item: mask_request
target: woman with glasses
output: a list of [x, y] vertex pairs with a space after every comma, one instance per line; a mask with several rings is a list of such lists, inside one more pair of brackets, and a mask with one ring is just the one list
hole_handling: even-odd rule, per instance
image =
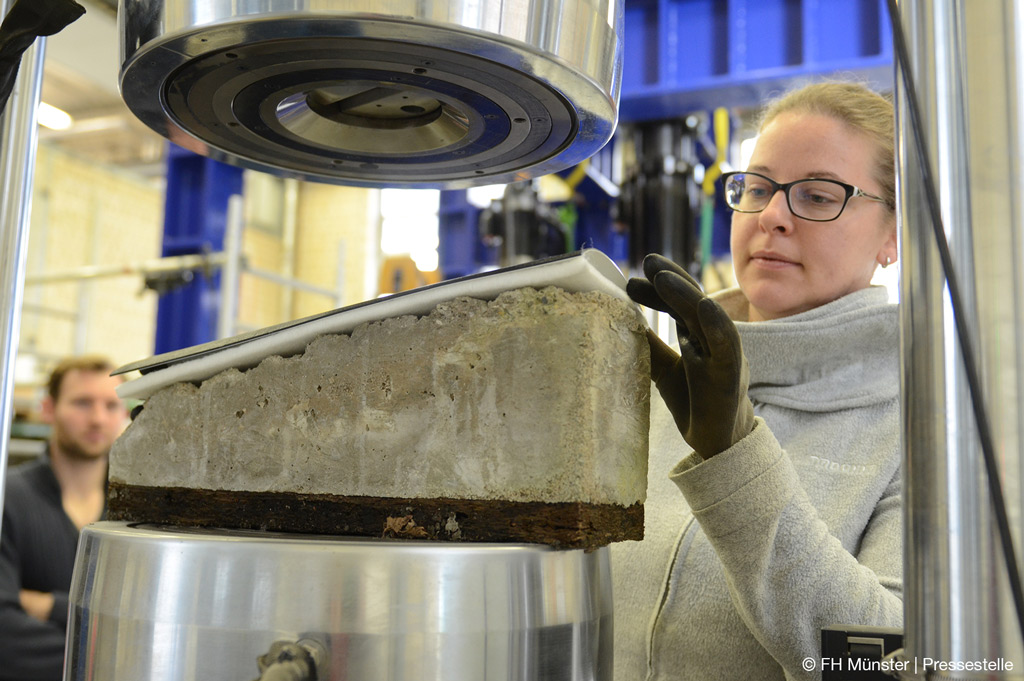
[[902, 622], [902, 542], [897, 312], [885, 289], [870, 284], [874, 271], [897, 260], [893, 111], [890, 101], [855, 83], [826, 83], [809, 86], [784, 97], [767, 108], [748, 169], [723, 176], [726, 200], [733, 210], [731, 246], [738, 287], [708, 298], [683, 269], [659, 256], [647, 256], [643, 279], [631, 279], [628, 292], [637, 302], [670, 313], [678, 323], [679, 353], [651, 335], [652, 375], [663, 400], [652, 400], [650, 477], [644, 542], [612, 545], [616, 608], [615, 679], [821, 679], [822, 668], [847, 671], [846, 660], [820, 661], [821, 628], [840, 625], [900, 626]]

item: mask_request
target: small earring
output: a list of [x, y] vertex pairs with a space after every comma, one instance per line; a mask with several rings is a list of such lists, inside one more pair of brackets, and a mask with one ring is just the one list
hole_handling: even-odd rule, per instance
[[882, 266], [883, 269], [888, 267], [891, 263], [891, 257], [887, 256], [886, 255], [885, 262]]

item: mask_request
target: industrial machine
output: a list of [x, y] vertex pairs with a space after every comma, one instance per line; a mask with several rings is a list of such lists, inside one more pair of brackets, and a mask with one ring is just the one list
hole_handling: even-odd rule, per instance
[[[123, 0], [119, 15], [123, 41], [122, 92], [129, 107], [150, 127], [186, 149], [231, 163], [297, 178], [365, 186], [464, 186], [520, 180], [574, 165], [600, 150], [615, 126], [621, 65], [621, 0], [383, 3], [366, 0], [273, 0], [261, 3]], [[84, 529], [72, 589], [65, 679], [239, 679], [514, 681], [607, 681], [612, 675], [612, 611], [607, 550], [561, 550], [529, 544], [458, 544], [192, 529], [105, 522]]]
[[[257, 3], [124, 0], [124, 96], [134, 111], [153, 128], [187, 148], [235, 163], [305, 178], [360, 185], [458, 186], [518, 180], [572, 165], [602, 147], [614, 127], [619, 88], [621, 3], [610, 0], [402, 2], [275, 0]], [[318, 679], [609, 679], [610, 605], [605, 555], [527, 546], [445, 546], [101, 524], [85, 532], [74, 596], [67, 679], [313, 678]], [[983, 399], [991, 407], [1014, 537], [1021, 536], [1021, 303], [1021, 51], [1024, 16], [1018, 2], [900, 2], [928, 128], [922, 130], [933, 166], [913, 146], [904, 85], [897, 86], [900, 133], [899, 170], [902, 210], [906, 513], [906, 657], [911, 660], [1010, 661], [983, 678], [1016, 678], [1022, 663], [1021, 631], [1010, 605], [1019, 597], [1004, 557], [1015, 552], [997, 536], [959, 349], [922, 193], [922, 172], [935, 176], [944, 199], [941, 208], [965, 286], [970, 326], [981, 331], [974, 351], [985, 380]], [[680, 65], [712, 79], [742, 58], [770, 60], [771, 69], [793, 63], [788, 34], [769, 22], [749, 34], [768, 35], [781, 46], [775, 51], [712, 40], [705, 58]], [[682, 2], [693, 11], [728, 5], [728, 16], [706, 12], [724, 27], [748, 3]], [[830, 23], [837, 38], [814, 42], [808, 49], [824, 55], [851, 32], [839, 21]], [[976, 672], [932, 669], [905, 678], [981, 678]], [[810, 25], [828, 3], [807, 3], [797, 25]], [[884, 2], [834, 3], [860, 16]], [[679, 4], [643, 2], [641, 13]], [[787, 17], [802, 3], [775, 3]], [[654, 93], [634, 107], [666, 100]]]

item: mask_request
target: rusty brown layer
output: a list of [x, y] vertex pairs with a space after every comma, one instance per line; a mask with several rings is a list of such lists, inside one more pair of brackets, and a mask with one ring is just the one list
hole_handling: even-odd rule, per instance
[[521, 502], [486, 500], [385, 498], [132, 486], [112, 482], [109, 488], [108, 520], [350, 536], [383, 537], [473, 542], [538, 543], [563, 548], [593, 549], [617, 541], [643, 539], [643, 504], [626, 507], [608, 504]]

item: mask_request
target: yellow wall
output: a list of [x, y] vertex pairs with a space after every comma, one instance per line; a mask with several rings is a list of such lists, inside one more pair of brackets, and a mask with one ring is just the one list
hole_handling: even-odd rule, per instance
[[[163, 190], [128, 174], [95, 165], [45, 145], [40, 145], [36, 161], [26, 275], [68, 270], [86, 266], [125, 263], [158, 257], [163, 210]], [[43, 373], [54, 360], [72, 353], [95, 352], [106, 354], [117, 364], [152, 355], [156, 298], [154, 293], [143, 290], [141, 276], [126, 275], [64, 283], [26, 284], [20, 338], [19, 353], [36, 355]]]
[[[283, 274], [291, 270], [290, 277], [332, 292], [340, 292], [341, 300], [305, 291], [288, 291], [279, 285], [250, 274], [243, 274], [240, 285], [238, 322], [240, 330], [258, 328], [315, 314], [375, 297], [379, 250], [379, 191], [313, 183], [298, 183], [296, 204], [294, 208], [295, 232], [290, 268], [283, 235], [249, 227], [244, 231], [243, 248], [249, 265]], [[292, 210], [286, 203], [284, 211]]]
[[[164, 217], [164, 193], [161, 183], [152, 183], [116, 169], [99, 166], [50, 146], [40, 145], [37, 158], [26, 275], [44, 274], [96, 265], [126, 264], [159, 257]], [[294, 201], [257, 226], [246, 224], [241, 248], [249, 265], [280, 274], [288, 274], [287, 252], [278, 223], [286, 210], [294, 211], [295, 231], [290, 276], [333, 291], [338, 290], [340, 267], [341, 306], [375, 297], [379, 252], [379, 191], [310, 183], [297, 183]], [[144, 288], [142, 275], [133, 274], [60, 283], [27, 284], [21, 328], [19, 355], [37, 366], [36, 380], [42, 380], [56, 359], [74, 353], [101, 352], [118, 364], [153, 356], [157, 294]], [[292, 292], [246, 272], [240, 278], [236, 334], [339, 307], [337, 300], [312, 294]], [[33, 380], [21, 374], [18, 381]]]
[[[273, 325], [285, 320], [281, 289], [277, 284], [254, 276], [243, 274], [240, 280], [238, 315], [236, 323], [236, 333]], [[280, 272], [283, 266], [283, 254], [280, 236], [249, 228], [243, 235], [243, 252], [250, 266], [269, 271]]]
[[[343, 305], [363, 301], [376, 295], [375, 285], [379, 247], [379, 219], [373, 218], [379, 210], [379, 192], [358, 188], [311, 184], [304, 184], [301, 189], [298, 216], [299, 229], [296, 244], [296, 275], [304, 280], [326, 288], [338, 289], [339, 276]], [[297, 293], [294, 301], [296, 316], [303, 316], [330, 309], [329, 303], [320, 297], [305, 293]]]

